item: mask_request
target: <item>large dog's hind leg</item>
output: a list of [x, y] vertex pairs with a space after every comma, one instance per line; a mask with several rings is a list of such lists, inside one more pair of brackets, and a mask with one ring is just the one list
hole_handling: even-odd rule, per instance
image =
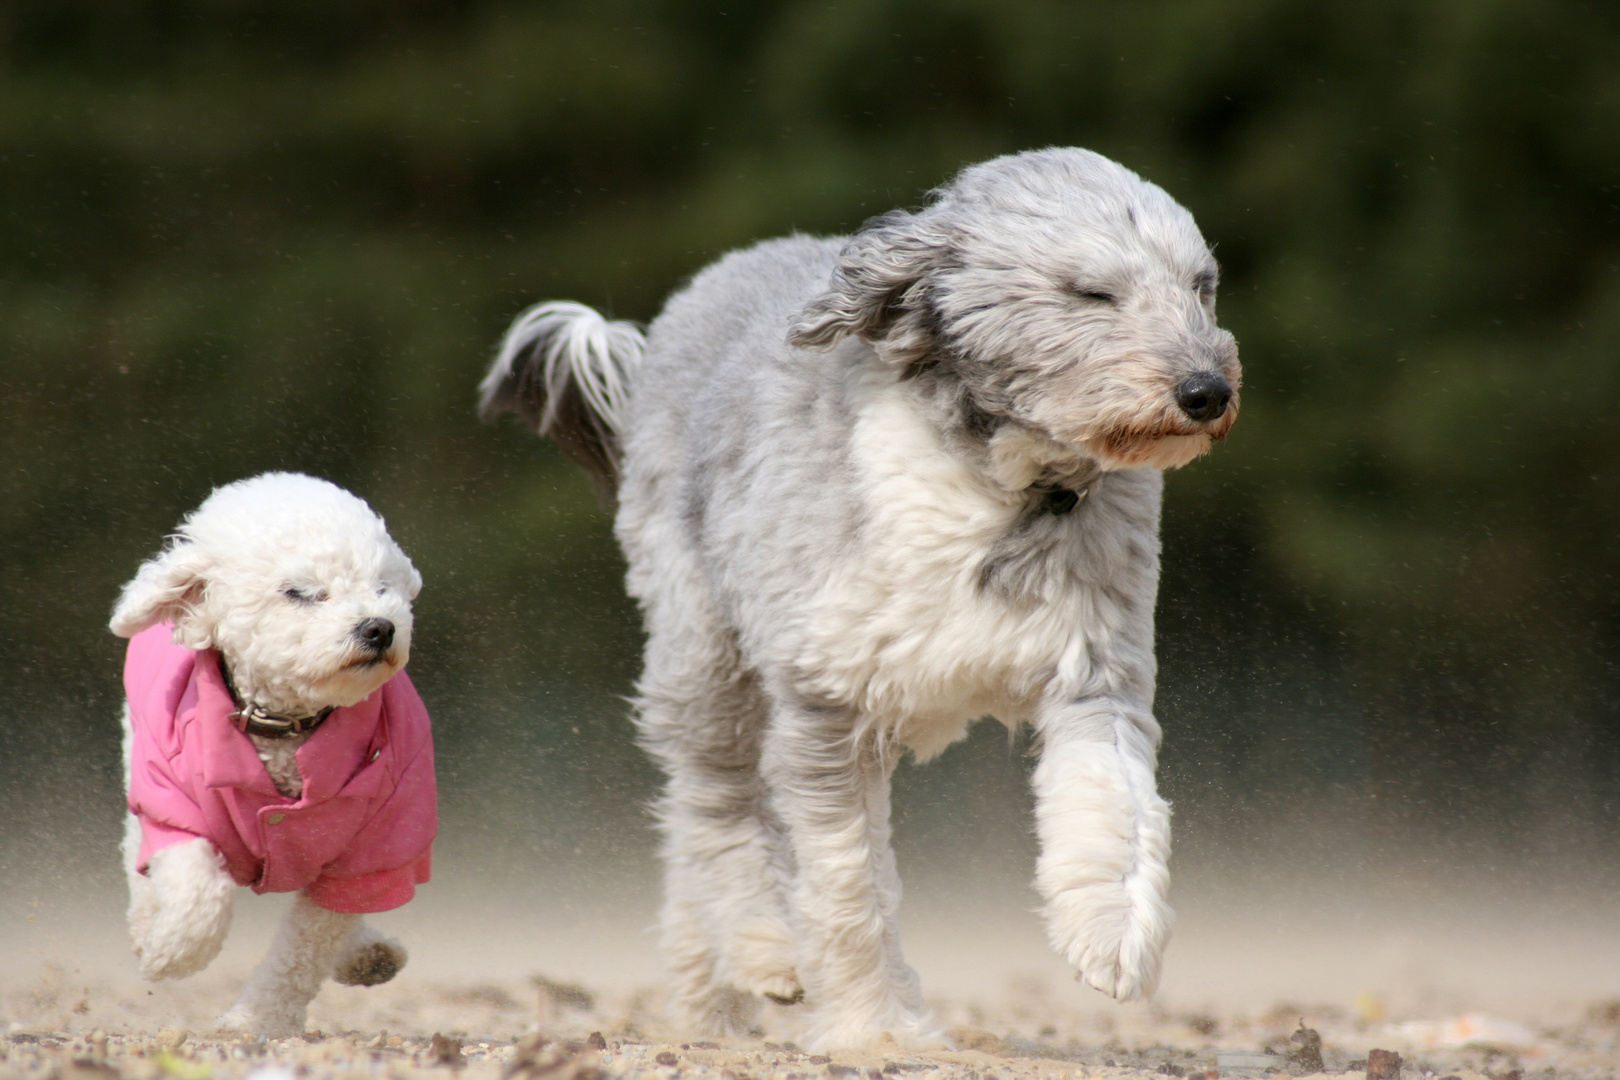
[[797, 870], [793, 895], [801, 971], [813, 1015], [804, 1042], [817, 1050], [873, 1044], [885, 1031], [903, 1046], [936, 1045], [944, 1041], [922, 1000], [919, 981], [902, 957], [896, 921], [901, 888], [890, 843], [889, 784], [893, 761], [864, 740], [856, 739], [846, 715], [782, 703], [776, 710], [766, 741], [763, 764], [775, 807], [788, 831]]
[[1159, 727], [1150, 714], [1113, 700], [1095, 699], [1055, 708], [1037, 722], [1044, 745], [1033, 779], [1040, 846], [1036, 877], [1052, 945], [1090, 985], [1123, 1001], [1151, 995], [1159, 978], [1161, 957], [1174, 921], [1167, 899], [1171, 811], [1155, 788], [1155, 764]]
[[266, 957], [252, 973], [235, 1005], [219, 1020], [219, 1027], [273, 1037], [285, 1037], [302, 1033], [307, 1017], [307, 1008], [323, 982], [333, 971], [361, 918], [357, 915], [338, 913], [321, 908], [301, 892], [296, 895]]
[[733, 648], [661, 650], [655, 633], [638, 703], [638, 722], [644, 743], [664, 768], [669, 780], [659, 806], [666, 872], [665, 900], [661, 918], [661, 946], [674, 980], [674, 1006], [685, 1022], [712, 1033], [739, 1033], [748, 1026], [752, 1004], [736, 991], [790, 1003], [802, 998], [785, 896], [786, 877], [779, 832], [770, 816], [759, 771], [759, 742], [766, 711], [755, 677], [742, 668]]

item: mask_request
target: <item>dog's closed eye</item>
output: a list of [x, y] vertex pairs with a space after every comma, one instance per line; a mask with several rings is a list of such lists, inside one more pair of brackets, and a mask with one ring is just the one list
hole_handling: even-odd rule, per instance
[[1197, 275], [1193, 282], [1194, 289], [1202, 303], [1208, 305], [1214, 303], [1218, 281], [1216, 274], [1208, 270]]
[[1119, 296], [1107, 288], [1087, 283], [1068, 285], [1067, 290], [1072, 295], [1080, 299], [1095, 303], [1117, 306], [1119, 302]]
[[311, 604], [325, 601], [329, 598], [329, 594], [321, 588], [288, 585], [283, 588], [282, 593], [285, 597], [297, 603], [304, 604]]

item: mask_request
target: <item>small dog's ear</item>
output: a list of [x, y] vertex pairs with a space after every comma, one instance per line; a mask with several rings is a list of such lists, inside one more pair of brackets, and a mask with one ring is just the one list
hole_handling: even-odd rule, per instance
[[423, 580], [421, 575], [412, 565], [408, 594], [408, 598], [414, 602], [422, 588]]
[[193, 650], [211, 646], [211, 635], [197, 623], [196, 610], [207, 584], [208, 561], [196, 543], [177, 538], [165, 552], [143, 564], [134, 579], [127, 583], [113, 613], [109, 626], [114, 635], [129, 638], [158, 623], [171, 622], [177, 627], [176, 638]]
[[852, 333], [877, 346], [886, 359], [905, 367], [918, 362], [932, 351], [935, 343], [927, 302], [928, 276], [946, 264], [952, 248], [949, 235], [922, 216], [896, 210], [868, 220], [841, 251], [829, 290], [802, 310], [789, 331], [788, 343], [797, 348], [826, 349]]

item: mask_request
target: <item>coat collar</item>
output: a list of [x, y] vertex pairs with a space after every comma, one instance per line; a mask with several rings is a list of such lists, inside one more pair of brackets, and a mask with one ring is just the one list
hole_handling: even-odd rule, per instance
[[[187, 741], [196, 740], [201, 750], [202, 780], [208, 787], [245, 789], [276, 799], [286, 800], [276, 790], [251, 738], [231, 720], [238, 709], [226, 682], [220, 657], [216, 650], [196, 651], [191, 683], [177, 710], [176, 724], [190, 726]], [[376, 758], [388, 742], [382, 688], [357, 705], [335, 709], [294, 754], [305, 786], [299, 804], [321, 803], [344, 790], [363, 765]]]

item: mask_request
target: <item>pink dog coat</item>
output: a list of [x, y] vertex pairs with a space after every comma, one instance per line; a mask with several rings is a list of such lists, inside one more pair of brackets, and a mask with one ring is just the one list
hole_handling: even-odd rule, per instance
[[311, 899], [328, 910], [349, 913], [380, 912], [404, 905], [431, 876], [431, 844], [437, 832], [436, 786], [429, 714], [403, 669], [362, 703], [335, 710], [295, 753], [305, 789], [296, 802], [277, 792], [250, 739], [227, 718], [237, 708], [223, 678], [217, 651], [193, 651], [171, 642], [172, 626], [160, 623], [136, 635], [129, 641], [124, 676], [133, 733], [128, 807], [143, 825], [138, 867], [144, 874], [154, 851], [196, 837], [206, 837], [219, 850], [233, 879], [259, 893], [307, 890]]

